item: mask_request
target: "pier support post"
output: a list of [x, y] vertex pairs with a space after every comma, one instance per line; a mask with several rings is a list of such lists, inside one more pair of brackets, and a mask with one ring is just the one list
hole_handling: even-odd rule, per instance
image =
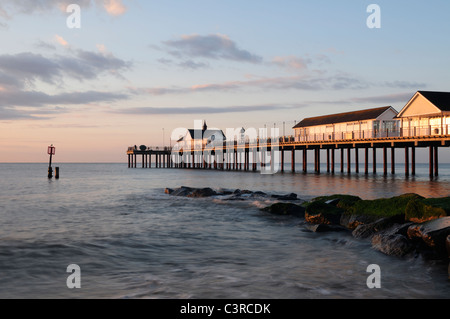
[[376, 148], [374, 147], [372, 148], [373, 152], [372, 154], [373, 170], [373, 174], [376, 174], [377, 171], [376, 166], [376, 161], [377, 163], [376, 156]]
[[331, 149], [331, 173], [334, 174], [335, 172], [335, 149], [333, 149], [335, 148]]
[[304, 173], [308, 172], [307, 171], [307, 149], [305, 149], [307, 148], [303, 149], [302, 154], [302, 168]]
[[365, 173], [367, 176], [368, 172], [368, 168], [369, 164], [368, 166], [369, 149], [368, 147], [365, 147]]
[[434, 153], [434, 148], [435, 147], [431, 146], [429, 148], [429, 176], [432, 177], [433, 177], [434, 169], [433, 167], [434, 161], [433, 157]]
[[291, 152], [291, 169], [292, 173], [295, 173], [295, 147], [294, 147]]
[[405, 176], [409, 176], [409, 148], [407, 147], [405, 147]]
[[358, 173], [359, 173], [359, 150], [356, 146], [355, 148], [355, 172]]
[[281, 172], [284, 173], [284, 149], [281, 149]]
[[342, 174], [344, 171], [344, 150], [345, 149], [341, 148], [341, 155], [340, 170]]
[[329, 174], [330, 170], [330, 149], [327, 148], [326, 151], [326, 159], [327, 171]]
[[131, 162], [130, 157], [131, 157], [129, 153], [128, 155], [128, 168], [132, 167], [131, 166]]
[[434, 175], [436, 176], [440, 175], [438, 173], [438, 146], [435, 146], [434, 149]]
[[414, 176], [416, 173], [416, 168], [415, 161], [416, 163], [415, 158], [416, 158], [415, 153], [415, 146], [412, 146], [411, 149], [411, 174]]
[[383, 174], [386, 175], [387, 175], [387, 148], [385, 147], [383, 147]]
[[350, 174], [351, 172], [351, 150], [350, 146], [347, 150], [347, 173]]
[[317, 154], [317, 158], [316, 171], [318, 173], [320, 173], [320, 148], [316, 149]]
[[393, 147], [391, 147], [391, 174], [395, 174], [395, 148]]

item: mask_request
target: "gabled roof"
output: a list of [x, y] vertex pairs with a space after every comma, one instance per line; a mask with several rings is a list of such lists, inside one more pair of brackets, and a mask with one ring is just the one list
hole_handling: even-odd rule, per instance
[[313, 126], [322, 125], [333, 124], [347, 122], [351, 122], [375, 119], [385, 112], [389, 109], [391, 109], [397, 113], [391, 106], [386, 106], [384, 107], [374, 108], [370, 109], [355, 111], [322, 116], [307, 118], [304, 119], [295, 126], [294, 125], [294, 129], [297, 128]]
[[419, 93], [432, 103], [438, 108], [442, 111], [450, 111], [450, 92], [445, 92], [425, 91], [418, 91], [418, 93]]
[[441, 112], [450, 112], [450, 92], [425, 91], [417, 91], [397, 115], [397, 119], [398, 118], [402, 117], [405, 112], [416, 99], [420, 95], [431, 103], [434, 108], [434, 111], [430, 112], [429, 109], [425, 115], [438, 114]]
[[[225, 140], [225, 136], [222, 130], [209, 129], [203, 130], [188, 129], [188, 133], [192, 140], [194, 140], [197, 138], [201, 140], [204, 139], [208, 139], [212, 137], [213, 136], [214, 136], [216, 140], [220, 135], [223, 140]], [[183, 137], [178, 140], [179, 143], [181, 141], [185, 138]]]

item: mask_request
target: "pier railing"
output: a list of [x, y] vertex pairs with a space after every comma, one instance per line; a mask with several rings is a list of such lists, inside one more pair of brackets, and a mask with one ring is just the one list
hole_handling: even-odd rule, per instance
[[369, 130], [338, 132], [332, 132], [318, 133], [303, 135], [297, 135], [295, 138], [295, 142], [333, 141], [345, 140], [368, 139], [384, 138], [399, 137], [413, 137], [436, 136], [442, 136], [449, 135], [450, 131], [450, 125], [423, 125], [421, 126], [414, 126], [396, 129], [376, 130]]

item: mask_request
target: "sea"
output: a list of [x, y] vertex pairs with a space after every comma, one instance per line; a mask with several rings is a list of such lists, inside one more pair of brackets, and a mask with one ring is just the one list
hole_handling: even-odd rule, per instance
[[[296, 194], [302, 200], [309, 200], [317, 196], [336, 194], [351, 194], [366, 199], [390, 197], [406, 193], [416, 193], [426, 197], [450, 196], [450, 164], [440, 164], [439, 177], [429, 178], [427, 164], [417, 164], [417, 176], [404, 177], [402, 164], [397, 166], [395, 175], [343, 173], [329, 174], [323, 166], [322, 173], [291, 173], [261, 174], [257, 172], [208, 170], [200, 169], [128, 168], [126, 163], [56, 163], [60, 171], [59, 179], [47, 179], [47, 163], [7, 164], [1, 163], [0, 171], [0, 299], [9, 299], [278, 299], [361, 299], [391, 298], [414, 299], [450, 299], [450, 283], [447, 263], [413, 255], [401, 258], [386, 255], [373, 249], [369, 239], [357, 239], [346, 233], [315, 233], [308, 230], [301, 218], [293, 216], [274, 216], [260, 209], [274, 203], [272, 198], [235, 200], [227, 200], [218, 197], [198, 198], [177, 197], [165, 193], [165, 188], [190, 187], [209, 187], [216, 189], [261, 191], [273, 195]], [[371, 274], [368, 266], [379, 265], [379, 288], [368, 287]]]

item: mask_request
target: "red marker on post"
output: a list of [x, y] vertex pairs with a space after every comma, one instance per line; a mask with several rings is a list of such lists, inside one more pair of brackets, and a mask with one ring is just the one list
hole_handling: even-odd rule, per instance
[[53, 176], [53, 170], [51, 164], [52, 166], [52, 156], [55, 155], [55, 148], [52, 143], [52, 145], [50, 146], [48, 146], [48, 153], [50, 156], [49, 163], [48, 174], [48, 178], [52, 178]]

